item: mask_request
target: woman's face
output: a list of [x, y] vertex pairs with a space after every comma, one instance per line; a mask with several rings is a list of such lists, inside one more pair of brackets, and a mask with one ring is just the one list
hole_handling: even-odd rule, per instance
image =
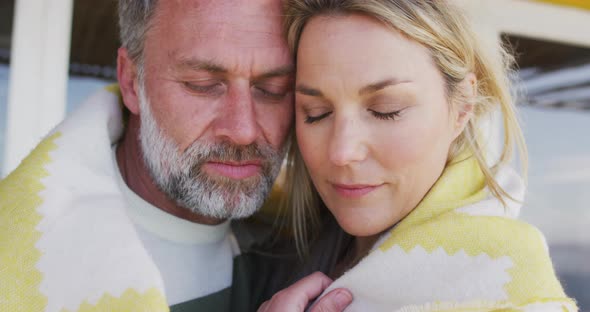
[[371, 18], [359, 15], [315, 17], [305, 26], [298, 50], [296, 88], [296, 131], [299, 147], [312, 179], [323, 200], [345, 231], [356, 236], [368, 236], [378, 234], [396, 223], [416, 207], [438, 178], [445, 166], [450, 145], [462, 129], [457, 117], [453, 117], [446, 95], [444, 81], [426, 48]]

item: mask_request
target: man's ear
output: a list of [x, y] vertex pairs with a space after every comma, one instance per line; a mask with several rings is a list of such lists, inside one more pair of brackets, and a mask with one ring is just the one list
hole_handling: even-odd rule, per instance
[[461, 95], [459, 102], [456, 109], [455, 132], [455, 137], [459, 136], [465, 128], [470, 119], [471, 119], [474, 107], [474, 101], [477, 96], [477, 79], [474, 73], [468, 73], [463, 80], [459, 85], [459, 91]]
[[120, 89], [124, 104], [132, 114], [139, 115], [139, 105], [137, 73], [137, 67], [129, 56], [126, 48], [121, 47], [118, 49], [117, 64], [117, 75]]

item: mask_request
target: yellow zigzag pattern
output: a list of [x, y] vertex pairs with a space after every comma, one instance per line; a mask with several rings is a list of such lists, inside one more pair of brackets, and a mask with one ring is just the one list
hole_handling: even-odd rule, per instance
[[[93, 312], [116, 311], [131, 311], [136, 312], [143, 311], [147, 312], [158, 311], [169, 311], [165, 298], [162, 295], [157, 289], [153, 288], [147, 291], [143, 294], [139, 294], [135, 289], [128, 289], [118, 298], [114, 297], [109, 294], [105, 294], [96, 305], [90, 305], [87, 301], [83, 302], [77, 311], [80, 312]], [[69, 312], [71, 311], [63, 309], [62, 312]]]
[[[62, 134], [56, 133], [41, 142], [29, 156], [23, 160], [20, 166], [0, 183], [0, 311], [23, 312], [31, 312], [44, 311], [47, 304], [47, 299], [39, 290], [39, 286], [43, 277], [41, 272], [35, 267], [41, 256], [41, 252], [34, 246], [42, 235], [36, 228], [42, 217], [37, 211], [38, 207], [44, 202], [38, 194], [47, 187], [40, 181], [49, 175], [44, 167], [51, 162], [50, 152], [58, 148], [55, 142]], [[91, 305], [86, 301], [82, 303], [77, 311], [81, 312], [102, 311], [169, 311], [165, 298], [161, 292], [154, 288], [142, 294], [133, 289], [126, 290], [121, 297], [116, 298], [107, 293], [103, 295], [96, 305]]]
[[511, 303], [521, 306], [532, 303], [553, 300], [575, 304], [567, 298], [561, 286], [555, 277], [552, 265], [539, 232], [534, 227], [519, 221], [500, 217], [476, 216], [455, 212], [454, 209], [483, 200], [487, 196], [484, 177], [474, 157], [448, 166], [441, 177], [415, 210], [403, 220], [391, 231], [391, 236], [379, 247], [383, 252], [396, 245], [408, 252], [417, 246], [421, 246], [430, 253], [439, 248], [443, 248], [450, 256], [463, 249], [470, 257], [485, 253], [493, 259], [508, 255], [515, 266], [507, 270], [513, 279], [504, 286]]
[[28, 312], [33, 311], [41, 311], [46, 307], [47, 299], [38, 289], [42, 276], [35, 266], [41, 256], [41, 252], [34, 247], [41, 235], [35, 228], [42, 218], [36, 209], [43, 203], [39, 193], [46, 187], [41, 183], [41, 179], [48, 176], [47, 171], [43, 168], [52, 161], [48, 153], [58, 148], [54, 142], [61, 134], [57, 133], [41, 142], [29, 156], [23, 160], [19, 167], [0, 183], [0, 282], [0, 311]]

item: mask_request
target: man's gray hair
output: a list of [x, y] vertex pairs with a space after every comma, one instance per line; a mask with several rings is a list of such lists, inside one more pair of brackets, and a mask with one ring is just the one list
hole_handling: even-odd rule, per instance
[[120, 39], [123, 47], [127, 49], [130, 58], [141, 68], [143, 64], [143, 51], [145, 35], [150, 26], [151, 19], [154, 13], [158, 0], [119, 0], [119, 6], [118, 10], [119, 14]]

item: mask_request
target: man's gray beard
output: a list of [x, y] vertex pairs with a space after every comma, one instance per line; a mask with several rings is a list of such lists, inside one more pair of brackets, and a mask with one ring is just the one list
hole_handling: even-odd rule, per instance
[[[140, 85], [139, 92], [140, 114], [141, 122], [139, 136], [144, 161], [156, 186], [179, 205], [199, 215], [222, 219], [234, 219], [247, 217], [251, 215], [261, 207], [269, 193], [278, 174], [285, 152], [284, 148], [278, 151], [269, 145], [261, 146], [253, 143], [247, 146], [238, 146], [226, 141], [220, 142], [203, 143], [196, 141], [181, 154], [177, 146], [161, 129], [152, 114], [150, 105], [142, 82]], [[240, 180], [220, 176], [214, 177], [209, 175], [201, 169], [207, 161], [227, 161], [240, 162], [254, 159], [262, 160], [262, 169], [259, 175]]]

